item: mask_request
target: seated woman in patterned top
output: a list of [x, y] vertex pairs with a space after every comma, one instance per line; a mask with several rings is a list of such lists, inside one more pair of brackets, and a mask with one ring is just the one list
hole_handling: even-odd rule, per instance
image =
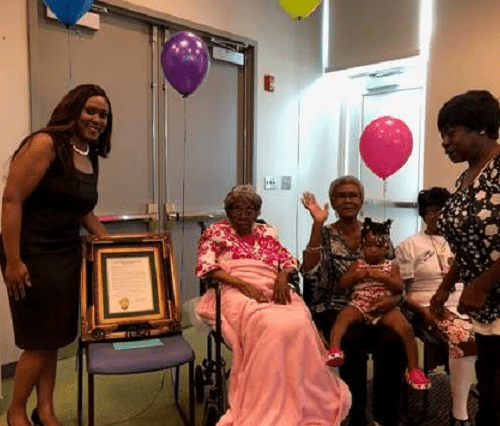
[[[364, 199], [364, 189], [362, 184], [355, 176], [341, 176], [331, 182], [328, 191], [331, 206], [337, 217], [335, 221], [328, 223], [328, 205], [321, 206], [311, 192], [304, 192], [302, 201], [312, 218], [311, 236], [303, 255], [302, 273], [304, 280], [304, 299], [310, 308], [313, 319], [325, 338], [329, 339], [331, 328], [339, 312], [346, 306], [349, 300], [349, 291], [340, 288], [339, 281], [351, 264], [362, 257], [361, 242], [361, 233], [362, 223], [358, 218]], [[347, 382], [352, 394], [352, 408], [350, 412], [349, 426], [367, 426], [367, 351], [373, 354], [373, 374], [372, 411], [374, 421], [385, 426], [399, 426], [399, 399], [404, 371], [406, 367], [406, 356], [402, 342], [398, 335], [390, 329], [381, 325], [355, 324], [348, 328], [341, 342], [341, 348], [345, 355], [345, 361], [339, 369], [340, 377]], [[378, 305], [379, 312], [387, 312], [401, 301], [401, 295], [386, 296]]]
[[[297, 262], [286, 248], [278, 241], [276, 231], [268, 225], [255, 223], [262, 205], [262, 199], [250, 185], [241, 185], [232, 189], [226, 197], [224, 204], [228, 219], [213, 225], [204, 232], [199, 241], [196, 276], [213, 278], [222, 283], [221, 295], [222, 327], [224, 338], [233, 351], [229, 396], [229, 409], [219, 422], [217, 426], [296, 426], [309, 425], [328, 426], [339, 425], [347, 415], [351, 400], [348, 388], [323, 362], [325, 351], [307, 308], [300, 297], [291, 291], [289, 284], [291, 275], [297, 268]], [[215, 317], [215, 299], [213, 290], [209, 290], [201, 299], [197, 306], [197, 313], [212, 325]]]
[[431, 310], [438, 316], [442, 316], [444, 302], [456, 282], [463, 282], [464, 288], [459, 301], [458, 312], [469, 315], [473, 320], [477, 349], [476, 375], [478, 380], [479, 398], [479, 408], [476, 418], [476, 426], [500, 425], [500, 231], [500, 147], [497, 142], [499, 136], [500, 110], [499, 102], [489, 91], [473, 90], [452, 98], [440, 109], [437, 122], [444, 150], [453, 163], [468, 162], [468, 167], [456, 181], [456, 189], [439, 213], [437, 224], [440, 232], [448, 242], [455, 256], [455, 262], [445, 277], [438, 291], [431, 301]]

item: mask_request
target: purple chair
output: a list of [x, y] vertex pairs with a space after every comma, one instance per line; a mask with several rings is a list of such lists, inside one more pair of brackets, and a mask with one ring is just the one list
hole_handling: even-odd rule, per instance
[[[174, 392], [175, 404], [186, 426], [195, 426], [194, 364], [195, 355], [193, 350], [180, 333], [159, 338], [163, 346], [156, 346], [116, 350], [112, 342], [92, 343], [84, 343], [80, 342], [78, 352], [79, 367], [78, 384], [78, 425], [82, 426], [83, 388], [83, 353], [85, 349], [88, 377], [88, 426], [94, 426], [94, 375], [105, 375], [132, 374], [152, 372], [168, 369], [175, 368]], [[179, 367], [187, 363], [189, 367], [189, 418], [179, 403]]]

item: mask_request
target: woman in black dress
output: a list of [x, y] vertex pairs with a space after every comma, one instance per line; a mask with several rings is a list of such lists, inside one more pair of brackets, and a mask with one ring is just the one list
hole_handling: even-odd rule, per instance
[[98, 157], [108, 157], [112, 128], [111, 104], [105, 92], [96, 85], [81, 85], [70, 91], [54, 110], [47, 127], [25, 138], [13, 155], [2, 202], [2, 242], [0, 252], [2, 271], [9, 295], [16, 345], [23, 350], [16, 369], [12, 401], [7, 413], [8, 426], [31, 426], [26, 411], [26, 402], [34, 387], [37, 392], [37, 406], [32, 415], [34, 425], [61, 426], [54, 413], [53, 397], [56, 372], [57, 350], [73, 341], [77, 334], [78, 302], [81, 256], [80, 228], [82, 224], [91, 234], [104, 235], [107, 231], [92, 212], [97, 200]]

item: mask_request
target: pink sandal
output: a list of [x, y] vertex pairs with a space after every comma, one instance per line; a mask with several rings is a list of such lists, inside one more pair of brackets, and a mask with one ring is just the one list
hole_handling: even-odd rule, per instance
[[420, 390], [425, 390], [431, 388], [431, 382], [426, 376], [421, 369], [415, 368], [410, 371], [406, 370], [405, 376], [408, 383], [413, 389]]
[[326, 363], [328, 366], [335, 367], [342, 365], [344, 359], [344, 355], [341, 349], [336, 345], [332, 345], [332, 346], [326, 355]]

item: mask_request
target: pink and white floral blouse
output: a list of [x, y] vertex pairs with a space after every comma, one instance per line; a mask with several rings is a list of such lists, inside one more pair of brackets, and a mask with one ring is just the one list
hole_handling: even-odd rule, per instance
[[212, 270], [221, 269], [219, 264], [221, 260], [234, 260], [249, 259], [262, 261], [265, 264], [273, 267], [278, 271], [293, 268], [297, 269], [297, 261], [285, 247], [279, 242], [276, 230], [269, 225], [256, 223], [250, 235], [243, 237], [239, 237], [226, 219], [211, 226], [203, 233], [198, 242], [197, 261], [195, 271], [197, 276], [202, 277]]

